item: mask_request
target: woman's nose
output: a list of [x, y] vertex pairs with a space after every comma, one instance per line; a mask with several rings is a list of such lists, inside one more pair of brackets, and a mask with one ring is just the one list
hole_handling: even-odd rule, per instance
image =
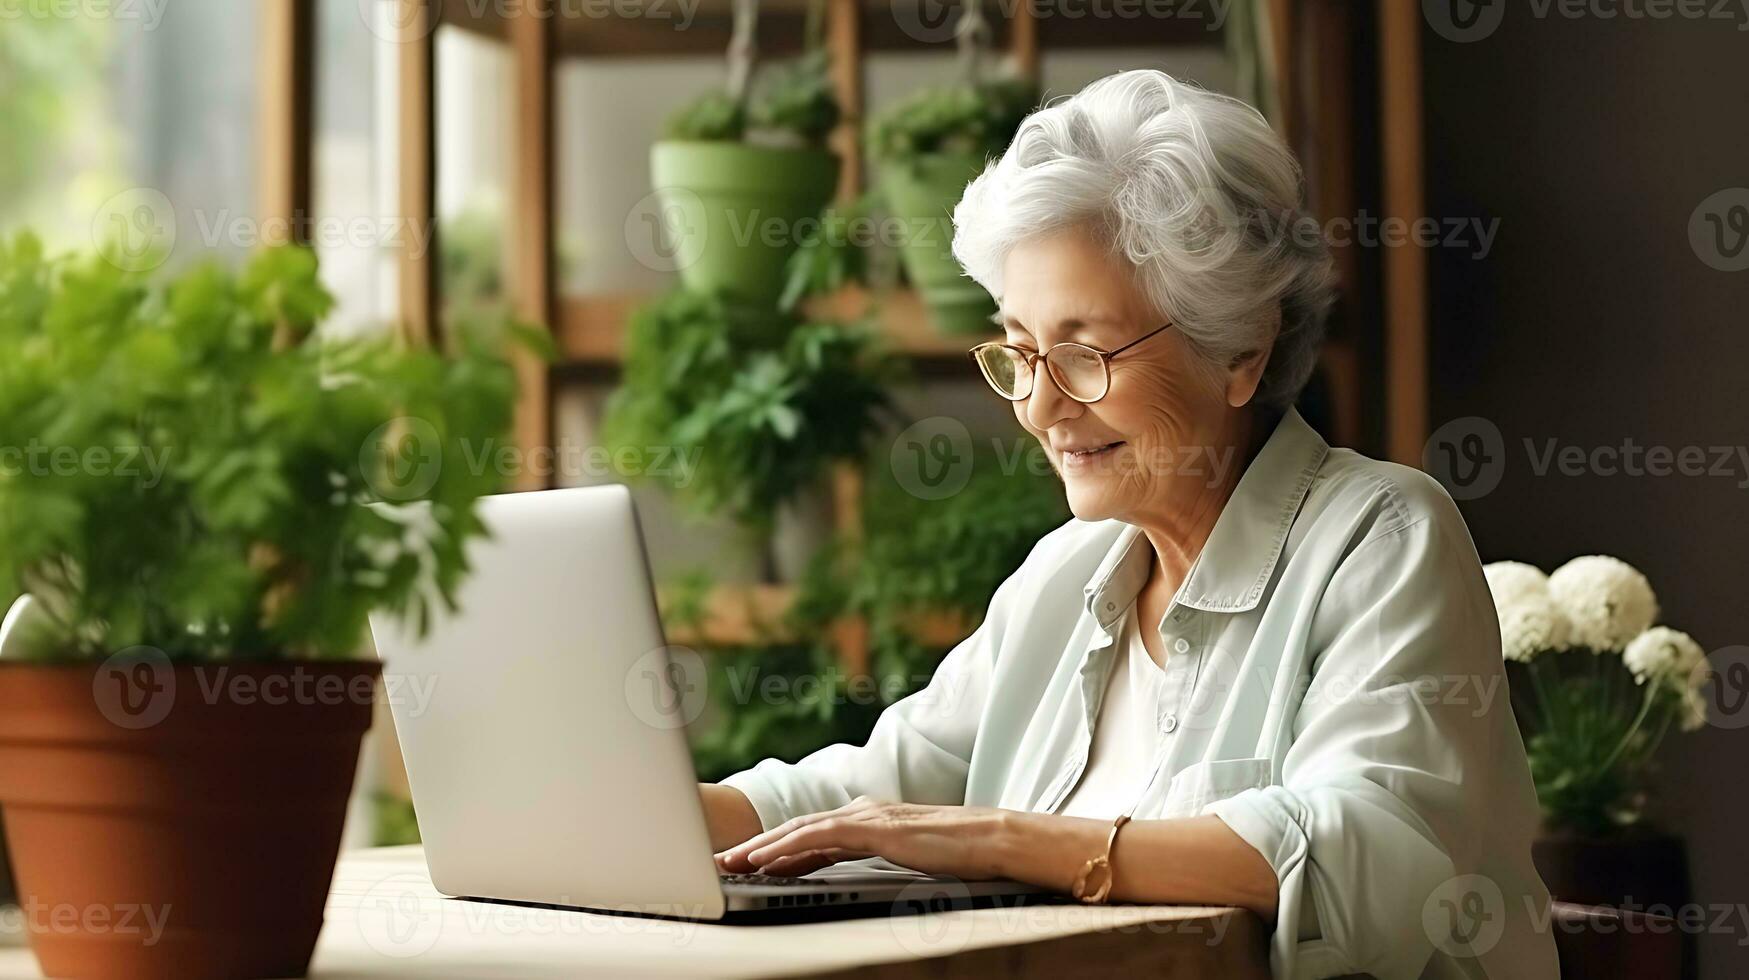
[[1046, 431], [1055, 423], [1074, 416], [1082, 410], [1082, 405], [1065, 394], [1051, 375], [1041, 357], [1033, 366], [1034, 372], [1032, 390], [1025, 404], [1027, 420], [1035, 430]]

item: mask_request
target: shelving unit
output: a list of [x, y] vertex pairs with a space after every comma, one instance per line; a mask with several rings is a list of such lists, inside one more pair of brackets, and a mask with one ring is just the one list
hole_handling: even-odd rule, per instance
[[[564, 59], [685, 54], [716, 55], [727, 46], [731, 24], [730, 0], [704, 0], [685, 31], [647, 19], [578, 16], [547, 0], [487, 6], [462, 0], [394, 0], [400, 35], [392, 44], [399, 83], [398, 130], [401, 215], [419, 238], [435, 225], [435, 38], [441, 22], [506, 44], [514, 64], [506, 106], [512, 133], [506, 225], [506, 292], [515, 312], [532, 322], [552, 325], [560, 361], [550, 367], [524, 357], [517, 365], [524, 392], [516, 413], [515, 438], [523, 449], [552, 446], [554, 390], [574, 380], [616, 376], [627, 316], [646, 296], [633, 293], [560, 296], [555, 269], [555, 73]], [[1302, 155], [1313, 212], [1345, 216], [1356, 212], [1358, 107], [1374, 96], [1359, 86], [1375, 82], [1381, 140], [1377, 180], [1384, 214], [1411, 219], [1420, 209], [1418, 25], [1389, 0], [1339, 0], [1303, 7], [1284, 0], [1260, 0], [1256, 7], [1276, 41], [1268, 58], [1278, 125]], [[1374, 266], [1361, 248], [1336, 249], [1350, 309], [1333, 331], [1321, 368], [1334, 440], [1414, 463], [1425, 435], [1425, 267], [1419, 250], [1387, 249]], [[313, 0], [263, 0], [261, 209], [264, 216], [311, 213], [311, 107], [316, 10]], [[892, 6], [930, 0], [827, 0], [826, 36], [844, 117], [831, 142], [843, 159], [841, 198], [858, 195], [868, 178], [860, 147], [869, 53], [928, 49], [904, 30]], [[1224, 38], [1191, 18], [1149, 20], [1145, 36], [1128, 20], [1037, 16], [1034, 3], [989, 5], [995, 41], [1019, 69], [1036, 75], [1045, 50], [1138, 45], [1222, 45]], [[916, 295], [901, 291], [880, 297], [875, 321], [894, 352], [909, 359], [922, 374], [972, 371], [963, 356], [970, 339], [937, 334]], [[400, 321], [411, 342], [433, 343], [441, 296], [435, 230], [432, 248], [406, 250], [399, 258]], [[729, 590], [715, 599], [704, 639], [732, 643], [748, 636], [746, 609], [765, 610], [787, 599], [781, 587]], [[767, 51], [797, 50], [808, 0], [763, 0], [759, 38]], [[838, 529], [853, 540], [860, 537], [860, 479], [843, 471], [832, 480]], [[850, 289], [821, 303], [820, 313], [844, 317], [865, 311], [872, 297]], [[867, 651], [857, 624], [845, 624], [840, 639], [846, 665], [863, 665]], [[1358, 35], [1376, 36], [1377, 62], [1371, 74], [1352, 65]], [[963, 624], [931, 622], [932, 638], [949, 641]], [[1384, 419], [1369, 417], [1363, 406], [1383, 401]], [[540, 488], [541, 481], [525, 476], [519, 488]]]
[[[551, 0], [482, 5], [468, 0], [392, 0], [401, 35], [389, 44], [398, 78], [399, 211], [409, 240], [430, 243], [398, 255], [399, 321], [409, 342], [433, 343], [440, 300], [435, 189], [435, 36], [439, 21], [495, 38], [515, 55], [506, 108], [512, 136], [507, 222], [507, 292], [520, 316], [553, 328], [560, 364], [518, 363], [524, 395], [517, 409], [515, 436], [523, 450], [553, 446], [553, 392], [577, 378], [607, 379], [617, 374], [626, 317], [644, 295], [560, 295], [555, 270], [554, 73], [565, 58], [687, 53], [716, 55], [727, 46], [730, 24], [728, 0], [704, 0], [688, 30], [601, 17], [555, 17]], [[1310, 210], [1323, 217], [1354, 216], [1364, 207], [1402, 221], [1422, 216], [1419, 19], [1401, 0], [1327, 0], [1302, 6], [1289, 0], [1239, 0], [1269, 19], [1272, 117], [1305, 164]], [[1333, 441], [1415, 465], [1426, 437], [1426, 256], [1419, 248], [1394, 248], [1380, 255], [1352, 245], [1335, 249], [1345, 296], [1321, 365]], [[313, 216], [312, 114], [318, 10], [315, 0], [261, 0], [258, 212], [302, 229], [298, 217]], [[898, 27], [889, 5], [934, 0], [829, 0], [827, 34], [845, 118], [832, 143], [844, 157], [842, 195], [853, 196], [867, 179], [858, 137], [864, 121], [867, 53], [922, 49]], [[1187, 18], [1149, 22], [1143, 34], [1130, 21], [1090, 18], [1034, 19], [1031, 0], [998, 6], [1016, 11], [1013, 20], [992, 17], [995, 39], [1023, 72], [1038, 74], [1043, 53], [1060, 48], [1220, 45], [1224, 38]], [[756, 643], [794, 598], [787, 586], [721, 588], [709, 598], [701, 631], [674, 635], [675, 643]], [[937, 335], [914, 294], [881, 296], [877, 323], [891, 346], [924, 373], [971, 371], [963, 359], [967, 339]], [[760, 35], [768, 50], [798, 50], [806, 0], [764, 0]], [[400, 756], [387, 717], [378, 717], [375, 786], [396, 797], [408, 796]], [[852, 540], [861, 538], [861, 475], [846, 467], [833, 476], [836, 523]], [[832, 627], [843, 665], [850, 672], [867, 671], [867, 624], [848, 620]], [[913, 631], [931, 645], [950, 646], [971, 627], [953, 617], [919, 613]], [[824, 302], [829, 314], [852, 317], [871, 299], [853, 289]]]

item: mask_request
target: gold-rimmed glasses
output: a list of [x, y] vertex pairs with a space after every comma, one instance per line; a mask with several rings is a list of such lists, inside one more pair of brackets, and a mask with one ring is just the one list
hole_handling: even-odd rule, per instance
[[1069, 398], [1082, 403], [1095, 403], [1108, 393], [1110, 385], [1110, 361], [1118, 355], [1170, 328], [1172, 324], [1168, 323], [1115, 350], [1107, 351], [1080, 343], [1066, 342], [1057, 344], [1042, 353], [1002, 342], [988, 342], [972, 348], [969, 353], [990, 386], [1006, 400], [1019, 401], [1028, 398], [1033, 391], [1037, 362], [1042, 359], [1054, 382]]

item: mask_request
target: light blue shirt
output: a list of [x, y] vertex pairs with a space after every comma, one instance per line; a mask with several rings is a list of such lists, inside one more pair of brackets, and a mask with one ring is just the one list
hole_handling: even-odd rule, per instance
[[[1281, 888], [1270, 960], [1279, 979], [1367, 973], [1383, 979], [1425, 977], [1555, 978], [1558, 972], [1545, 891], [1529, 856], [1540, 813], [1507, 693], [1494, 607], [1465, 524], [1444, 490], [1421, 472], [1331, 447], [1291, 410], [1246, 470], [1157, 629], [1168, 654], [1153, 706], [1159, 735], [1151, 773], [1138, 774], [1137, 820], [1215, 814], [1269, 861]], [[769, 760], [724, 781], [747, 795], [766, 828], [858, 797], [1056, 812], [1083, 777], [1122, 618], [1148, 575], [1153, 552], [1139, 528], [1116, 521], [1071, 522], [1045, 536], [994, 596], [983, 624], [945, 657], [929, 686], [885, 710], [865, 746], [833, 745], [792, 765]]]

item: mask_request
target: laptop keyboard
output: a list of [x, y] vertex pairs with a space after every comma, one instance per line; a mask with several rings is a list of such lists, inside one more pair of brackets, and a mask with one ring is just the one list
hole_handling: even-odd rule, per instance
[[721, 884], [751, 885], [788, 887], [819, 885], [819, 881], [805, 879], [798, 877], [777, 876], [758, 873], [739, 873], [735, 874], [720, 874]]

